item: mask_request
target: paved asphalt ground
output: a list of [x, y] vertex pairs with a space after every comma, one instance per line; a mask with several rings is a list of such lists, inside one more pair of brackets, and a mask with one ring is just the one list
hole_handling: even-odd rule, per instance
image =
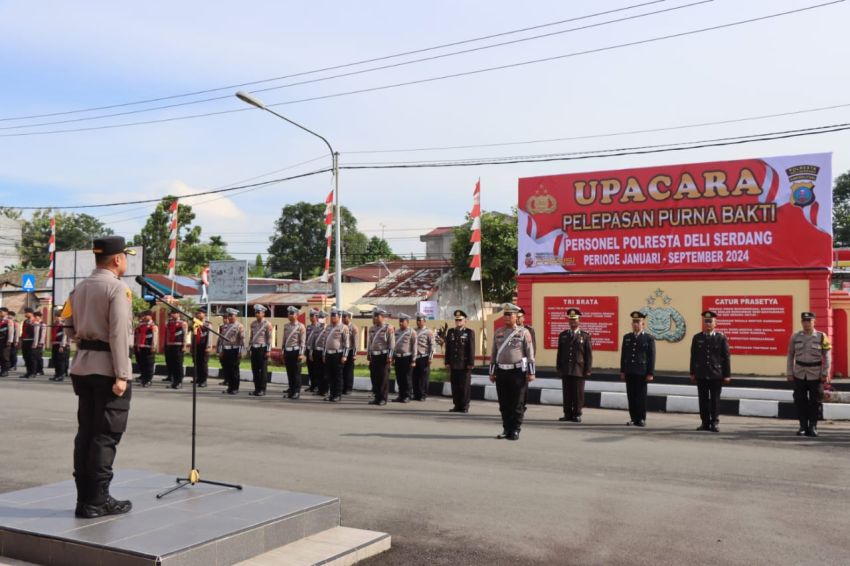
[[[402, 565], [682, 564], [765, 565], [796, 564], [835, 565], [850, 563], [850, 537], [846, 534], [850, 495], [850, 425], [824, 423], [820, 439], [799, 439], [793, 422], [767, 419], [724, 417], [720, 434], [694, 432], [698, 419], [694, 415], [650, 414], [647, 430], [623, 427], [627, 417], [623, 411], [587, 410], [582, 425], [557, 423], [558, 408], [532, 405], [519, 443], [493, 438], [501, 430], [496, 403], [475, 402], [469, 415], [449, 414], [447, 399], [378, 408], [369, 406], [361, 392], [334, 406], [309, 395], [300, 402], [282, 401], [278, 385], [264, 399], [222, 396], [215, 385], [200, 394], [199, 467], [205, 478], [338, 496], [342, 499], [343, 525], [390, 532], [394, 549], [365, 563], [369, 566]], [[71, 478], [71, 443], [75, 432], [75, 400], [69, 383], [54, 384], [42, 377], [35, 381], [0, 379], [0, 492]], [[128, 432], [119, 449], [116, 466], [186, 475], [189, 465], [190, 388], [171, 392], [158, 383], [153, 389], [135, 389]]]

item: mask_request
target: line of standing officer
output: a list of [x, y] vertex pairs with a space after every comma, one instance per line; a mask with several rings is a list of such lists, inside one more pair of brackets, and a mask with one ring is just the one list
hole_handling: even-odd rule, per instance
[[709, 309], [701, 313], [703, 324], [703, 331], [695, 334], [692, 340], [690, 360], [690, 374], [691, 382], [697, 384], [701, 425], [695, 430], [718, 432], [719, 416], [718, 410], [723, 384], [729, 384], [731, 375], [731, 362], [729, 346], [727, 338], [724, 334], [716, 330], [717, 314]]
[[831, 344], [825, 333], [815, 330], [815, 315], [811, 312], [803, 312], [801, 316], [802, 330], [792, 334], [789, 342], [787, 358], [787, 380], [793, 382], [794, 391], [793, 396], [799, 422], [798, 436], [818, 437], [817, 426], [823, 395], [823, 383], [828, 382], [831, 362]]
[[449, 412], [468, 413], [471, 396], [471, 372], [475, 364], [475, 354], [476, 348], [474, 331], [466, 326], [467, 314], [462, 310], [458, 309], [453, 312], [455, 327], [446, 331], [444, 360], [446, 366], [450, 371], [450, 375], [453, 405]]
[[[283, 329], [282, 351], [287, 375], [288, 389], [284, 392], [284, 396], [290, 399], [300, 399], [302, 363], [305, 358], [307, 334], [308, 330], [297, 318], [300, 309], [290, 305], [287, 309], [288, 322]], [[315, 316], [315, 311], [310, 310], [311, 319]]]
[[626, 424], [644, 428], [646, 423], [647, 383], [653, 381], [654, 377], [656, 346], [655, 339], [652, 335], [645, 331], [644, 322], [646, 315], [638, 311], [632, 311], [630, 315], [631, 319], [632, 331], [624, 335], [622, 340], [620, 366], [620, 379], [625, 381], [630, 417], [630, 421]]
[[489, 370], [489, 380], [496, 384], [500, 411], [503, 424], [503, 432], [496, 437], [515, 441], [519, 438], [525, 410], [526, 391], [529, 383], [535, 379], [535, 364], [534, 351], [531, 334], [526, 327], [517, 324], [519, 307], [509, 303], [503, 306], [504, 327], [495, 331]]
[[559, 421], [581, 422], [583, 412], [585, 381], [591, 375], [592, 365], [592, 336], [580, 328], [581, 311], [577, 308], [569, 308], [567, 312], [569, 328], [559, 333], [556, 362], [557, 370], [561, 378], [564, 416]]

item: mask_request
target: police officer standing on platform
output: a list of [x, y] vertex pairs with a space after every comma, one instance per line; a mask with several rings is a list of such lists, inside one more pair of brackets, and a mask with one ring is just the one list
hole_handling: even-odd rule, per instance
[[170, 381], [170, 388], [175, 389], [181, 389], [184, 376], [184, 365], [185, 349], [188, 342], [188, 324], [180, 318], [180, 313], [172, 311], [169, 315], [169, 319], [166, 325], [165, 358], [168, 374], [166, 381]]
[[207, 310], [206, 306], [201, 306], [196, 309], [195, 316], [196, 320], [193, 325], [190, 348], [193, 362], [194, 374], [194, 379], [197, 386], [203, 388], [207, 387], [209, 355], [212, 349], [210, 338], [210, 323], [206, 320]]
[[342, 311], [342, 322], [349, 328], [349, 341], [348, 350], [346, 354], [346, 361], [343, 368], [343, 386], [342, 395], [349, 395], [353, 389], [354, 383], [354, 370], [356, 355], [359, 344], [359, 328], [351, 321], [352, 317], [351, 312], [347, 311]]
[[343, 367], [347, 359], [347, 353], [350, 342], [348, 326], [341, 323], [341, 311], [333, 307], [330, 313], [330, 324], [326, 327], [323, 358], [326, 380], [329, 391], [326, 400], [332, 402], [340, 402], [343, 384]]
[[268, 362], [273, 340], [271, 323], [265, 319], [266, 307], [262, 305], [254, 304], [255, 319], [251, 324], [250, 347], [254, 389], [249, 395], [258, 397], [265, 396], [268, 379]]
[[699, 400], [699, 405], [701, 424], [696, 430], [705, 431], [719, 432], [718, 404], [721, 395], [722, 385], [730, 383], [731, 369], [730, 351], [727, 338], [724, 334], [715, 330], [717, 314], [712, 311], [708, 310], [701, 313], [703, 321], [703, 331], [694, 335], [692, 340], [690, 362], [690, 373], [691, 381], [697, 385]]
[[417, 401], [425, 401], [427, 397], [429, 385], [430, 369], [433, 357], [436, 347], [435, 335], [433, 331], [426, 326], [427, 316], [421, 312], [416, 312], [416, 343], [414, 357], [413, 380], [413, 398]]
[[134, 331], [133, 346], [134, 352], [140, 375], [140, 383], [143, 388], [150, 387], [154, 375], [155, 367], [155, 357], [158, 350], [159, 339], [158, 338], [159, 331], [157, 325], [153, 323], [153, 312], [150, 310], [146, 310], [140, 313], [140, 320]]
[[631, 311], [631, 317], [632, 331], [623, 336], [620, 365], [620, 379], [625, 380], [629, 410], [631, 420], [626, 424], [644, 428], [646, 422], [647, 383], [653, 381], [655, 364], [655, 338], [645, 330], [644, 325], [645, 314], [638, 311]]
[[580, 328], [581, 311], [576, 308], [570, 308], [567, 312], [569, 328], [559, 333], [556, 363], [557, 369], [561, 377], [564, 415], [558, 421], [568, 421], [580, 423], [583, 412], [585, 381], [591, 375], [592, 365], [592, 336]]
[[823, 383], [828, 382], [831, 362], [831, 344], [825, 333], [814, 330], [815, 315], [811, 312], [803, 312], [801, 316], [802, 330], [792, 334], [789, 344], [787, 358], [787, 378], [794, 386], [793, 396], [800, 425], [797, 436], [818, 437], [817, 425], [823, 394]]
[[[287, 376], [288, 388], [283, 395], [290, 399], [300, 399], [302, 362], [305, 358], [305, 349], [307, 330], [305, 326], [297, 320], [299, 309], [290, 305], [287, 309], [288, 322], [283, 329], [282, 349]], [[311, 319], [314, 314], [311, 310]]]
[[126, 429], [130, 405], [132, 369], [129, 353], [132, 328], [132, 292], [120, 278], [127, 269], [127, 254], [134, 255], [134, 251], [126, 248], [124, 237], [110, 236], [93, 240], [96, 269], [71, 292], [62, 314], [69, 325], [65, 332], [79, 345], [71, 370], [73, 389], [78, 398], [78, 429], [74, 446], [74, 475], [77, 491], [76, 517], [90, 518], [127, 513], [133, 508], [131, 502], [113, 499], [109, 488], [113, 475], [113, 464], [117, 447]]
[[454, 405], [448, 412], [455, 412], [468, 413], [471, 396], [471, 373], [475, 363], [475, 332], [465, 326], [467, 314], [458, 308], [454, 313], [455, 327], [448, 330], [446, 334], [445, 345], [445, 364], [449, 368], [453, 401]]
[[396, 333], [396, 339], [395, 346], [392, 351], [392, 357], [395, 371], [397, 395], [393, 402], [406, 403], [410, 402], [412, 391], [412, 362], [416, 344], [416, 333], [409, 327], [410, 319], [408, 314], [402, 313], [398, 315], [399, 327]]
[[221, 373], [227, 388], [222, 394], [237, 395], [240, 384], [240, 366], [242, 351], [244, 347], [245, 337], [244, 327], [237, 319], [239, 311], [233, 308], [226, 308], [225, 324], [220, 329], [221, 336], [217, 343], [217, 352], [219, 356], [221, 367]]
[[504, 438], [518, 441], [524, 414], [526, 391], [529, 382], [535, 380], [535, 361], [531, 333], [523, 326], [517, 324], [518, 306], [511, 304], [504, 304], [503, 311], [505, 326], [495, 331], [489, 371], [490, 381], [496, 384], [500, 410], [503, 424], [503, 432], [496, 438]]
[[52, 381], [63, 381], [67, 375], [70, 352], [69, 343], [65, 329], [65, 322], [61, 315], [61, 307], [57, 307], [53, 325], [51, 329], [51, 345], [52, 353], [51, 357], [53, 364], [54, 372], [54, 376], [49, 379]]
[[373, 313], [373, 324], [369, 329], [367, 339], [367, 358], [369, 363], [370, 375], [374, 397], [370, 404], [378, 406], [386, 405], [389, 387], [388, 380], [389, 362], [389, 356], [395, 345], [395, 333], [393, 327], [385, 322], [385, 318], [389, 313], [381, 308], [376, 308]]

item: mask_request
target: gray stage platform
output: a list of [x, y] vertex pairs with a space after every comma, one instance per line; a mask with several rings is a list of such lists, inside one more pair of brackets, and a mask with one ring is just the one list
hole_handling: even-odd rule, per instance
[[111, 491], [116, 498], [133, 500], [133, 510], [127, 515], [88, 520], [74, 518], [75, 490], [73, 480], [7, 493], [0, 493], [0, 556], [46, 565], [117, 565], [216, 566], [233, 564], [340, 525], [340, 506], [337, 498], [247, 486], [242, 491], [200, 484], [184, 488], [160, 500], [155, 499], [155, 494], [174, 484], [175, 476], [135, 470], [122, 470], [116, 474]]

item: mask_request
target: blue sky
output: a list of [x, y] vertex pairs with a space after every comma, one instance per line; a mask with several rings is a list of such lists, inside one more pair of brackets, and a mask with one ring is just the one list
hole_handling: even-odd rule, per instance
[[[277, 107], [281, 112], [327, 137], [342, 155], [342, 163], [444, 159], [589, 150], [694, 140], [850, 122], [850, 107], [776, 118], [656, 133], [490, 148], [364, 155], [354, 151], [491, 143], [579, 136], [730, 119], [850, 103], [850, 43], [845, 40], [850, 5], [843, 3], [776, 19], [654, 43], [449, 80]], [[249, 7], [213, 1], [127, 3], [86, 1], [0, 2], [0, 118], [50, 113], [152, 98], [289, 74], [640, 4], [641, 0], [556, 1], [312, 2], [252, 2]], [[161, 124], [49, 135], [3, 136], [247, 108], [232, 96], [224, 100], [107, 119], [41, 126], [32, 123], [86, 118], [103, 112], [0, 122], [0, 204], [7, 206], [69, 205], [183, 194], [226, 185], [325, 155], [322, 142], [258, 110]], [[506, 210], [515, 203], [518, 177], [688, 162], [832, 151], [834, 173], [849, 170], [848, 132], [672, 153], [558, 163], [381, 171], [343, 171], [341, 197], [370, 236], [384, 233], [397, 253], [423, 252], [418, 236], [433, 227], [459, 223], [470, 207], [474, 181], [481, 177], [483, 208]], [[546, 57], [690, 30], [816, 4], [824, 0], [717, 0], [662, 14], [453, 57], [257, 94], [268, 104]], [[331, 184], [327, 174], [224, 198], [190, 198], [205, 235], [222, 234], [239, 258], [263, 251], [282, 206], [300, 200], [322, 201]], [[118, 233], [132, 237], [153, 207], [136, 205], [96, 212]], [[697, 0], [668, 0], [613, 14], [478, 43], [485, 44], [688, 4]], [[321, 159], [278, 174], [287, 176], [327, 165]]]

